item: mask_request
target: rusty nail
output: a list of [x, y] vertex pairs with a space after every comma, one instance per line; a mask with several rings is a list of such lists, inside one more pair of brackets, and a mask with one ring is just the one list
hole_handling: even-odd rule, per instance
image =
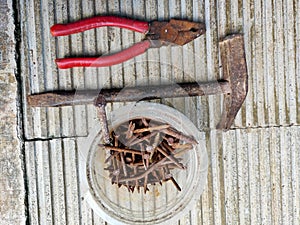
[[162, 130], [166, 129], [170, 127], [170, 125], [166, 124], [168, 125], [161, 125], [152, 127], [148, 127], [134, 130], [134, 133], [140, 133], [147, 132], [151, 132], [155, 130], [161, 131]]
[[127, 149], [118, 147], [110, 146], [102, 146], [106, 149], [104, 150], [110, 150], [126, 153], [130, 153], [140, 155], [142, 155], [142, 152], [138, 150], [131, 149]]
[[131, 121], [130, 121], [126, 135], [127, 140], [128, 139], [132, 137], [134, 129], [135, 129], [135, 123], [134, 123]]
[[185, 167], [176, 160], [173, 155], [169, 155], [165, 150], [164, 151], [162, 145], [161, 147], [157, 147], [157, 150], [163, 154], [164, 156], [170, 160], [181, 169], [185, 169]]
[[103, 140], [104, 144], [110, 144], [110, 139], [108, 127], [106, 113], [105, 106], [106, 108], [106, 101], [103, 95], [99, 94], [97, 98], [95, 99], [94, 104], [97, 108], [98, 110], [98, 117], [100, 121], [100, 124], [102, 124], [102, 128]]
[[[131, 141], [126, 143], [126, 147], [127, 146], [132, 146], [140, 143], [141, 142], [146, 140], [150, 138], [156, 134], [158, 132], [156, 131], [153, 132], [141, 138], [136, 138], [136, 139]], [[127, 144], [128, 143], [128, 145]]]
[[162, 130], [162, 132], [173, 137], [185, 142], [193, 144], [198, 144], [198, 142], [192, 137], [187, 136], [180, 132], [170, 128], [168, 129], [166, 129]]

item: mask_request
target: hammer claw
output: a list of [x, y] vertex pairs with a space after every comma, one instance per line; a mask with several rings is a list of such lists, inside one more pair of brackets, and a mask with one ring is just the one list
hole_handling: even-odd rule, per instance
[[217, 129], [228, 130], [231, 126], [246, 97], [248, 90], [248, 81], [247, 68], [245, 56], [243, 35], [229, 35], [224, 40], [219, 43], [220, 46], [221, 58], [223, 69], [223, 78], [229, 82], [231, 89], [231, 93], [224, 96], [224, 105], [222, 114], [221, 119], [218, 125], [217, 124]]

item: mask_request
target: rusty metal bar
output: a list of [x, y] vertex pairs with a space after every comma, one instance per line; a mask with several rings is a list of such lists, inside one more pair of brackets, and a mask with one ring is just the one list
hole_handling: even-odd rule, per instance
[[184, 97], [201, 96], [221, 94], [228, 94], [232, 92], [228, 81], [220, 80], [221, 81], [202, 83], [187, 83], [167, 85], [149, 86], [130, 87], [110, 89], [75, 91], [55, 91], [31, 95], [27, 97], [28, 105], [35, 107], [53, 107], [88, 104], [92, 104], [99, 95], [102, 95], [107, 103], [112, 102], [125, 102], [156, 99], [165, 98], [173, 98]]

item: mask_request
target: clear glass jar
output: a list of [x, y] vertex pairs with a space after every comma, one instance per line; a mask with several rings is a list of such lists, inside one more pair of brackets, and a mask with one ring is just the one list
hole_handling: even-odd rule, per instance
[[178, 111], [170, 107], [161, 104], [145, 102], [138, 102], [120, 108], [110, 114], [109, 119], [110, 129], [118, 127], [121, 124], [130, 120], [143, 117], [169, 124], [176, 129], [187, 135], [191, 135], [197, 140], [198, 144], [181, 156], [183, 158], [182, 163], [188, 168], [185, 170], [178, 169], [172, 170], [172, 175], [180, 186], [182, 190], [178, 191], [171, 181], [165, 182], [161, 185], [148, 185], [150, 190], [144, 195], [142, 187], [139, 194], [135, 189], [134, 193], [130, 193], [127, 188], [123, 187], [120, 188], [116, 185], [112, 185], [109, 176], [108, 171], [104, 170], [105, 166], [105, 160], [108, 156], [108, 152], [99, 146], [101, 143], [101, 132], [92, 132], [87, 139], [82, 139], [79, 146], [81, 167], [80, 165], [81, 183], [82, 185], [81, 190], [85, 193], [83, 197], [89, 203], [93, 210], [105, 220], [112, 224], [167, 224], [184, 216], [188, 211], [194, 207], [200, 196], [206, 184], [208, 164], [207, 153], [201, 146], [205, 146], [205, 141], [196, 127], [187, 117]]

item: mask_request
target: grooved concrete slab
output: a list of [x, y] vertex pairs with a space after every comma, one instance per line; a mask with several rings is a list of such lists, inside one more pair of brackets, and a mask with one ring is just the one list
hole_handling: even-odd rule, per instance
[[[20, 0], [21, 52], [21, 62], [24, 121], [25, 150], [26, 184], [28, 191], [28, 221], [33, 224], [106, 224], [110, 222], [100, 219], [81, 197], [82, 192], [78, 177], [78, 137], [85, 138], [97, 120], [94, 106], [83, 106], [56, 108], [31, 108], [26, 103], [25, 95], [50, 90], [107, 88], [141, 84], [151, 84], [190, 81], [200, 81], [215, 80], [221, 77], [222, 67], [219, 61], [218, 40], [230, 33], [244, 33], [247, 64], [249, 75], [249, 91], [246, 101], [236, 119], [232, 130], [227, 133], [218, 132], [214, 129], [222, 109], [222, 97], [209, 97], [162, 100], [161, 102], [172, 106], [182, 112], [194, 122], [206, 139], [205, 148], [208, 152], [210, 163], [207, 186], [196, 207], [177, 223], [184, 224], [300, 224], [300, 167], [300, 129], [300, 2], [284, 0], [274, 1], [246, 0], [213, 1], [201, 0], [148, 1], [136, 0], [114, 1], [103, 0], [95, 1], [56, 0], [52, 1]], [[123, 29], [111, 28], [103, 28], [56, 39], [50, 36], [49, 29], [52, 24], [66, 22], [103, 14], [114, 14], [147, 20], [181, 18], [206, 22], [207, 34], [184, 47], [151, 49], [147, 53], [125, 63], [107, 68], [78, 68], [70, 70], [57, 70], [53, 60], [57, 57], [83, 55], [101, 55], [118, 51], [140, 40], [143, 36]], [[1, 177], [7, 178], [1, 184], [0, 192], [5, 194], [1, 201], [1, 215], [5, 221], [24, 222], [24, 206], [21, 202], [24, 196], [19, 144], [16, 137], [16, 83], [13, 75], [15, 66], [13, 48], [14, 43], [12, 31], [5, 29], [7, 23], [12, 29], [11, 1], [1, 1], [0, 9], [8, 16], [2, 19], [0, 38], [2, 44], [0, 58], [0, 84], [3, 89], [2, 108], [9, 114], [0, 114], [1, 119], [1, 143], [4, 147], [0, 149]], [[121, 106], [123, 104], [112, 104], [107, 107], [108, 112]]]
[[24, 180], [22, 166], [22, 159], [21, 144], [18, 138], [18, 120], [17, 99], [19, 98], [17, 90], [17, 83], [15, 75], [16, 64], [15, 59], [15, 44], [14, 33], [15, 29], [13, 15], [12, 1], [1, 0], [0, 3], [0, 83], [0, 165], [0, 220], [2, 225], [17, 224], [25, 224], [25, 197]]
[[[201, 196], [196, 207], [180, 220], [180, 224], [299, 224], [300, 197], [300, 156], [299, 145], [300, 127], [282, 128], [272, 128], [259, 129], [240, 129], [232, 130], [226, 133], [213, 131], [202, 134], [206, 141], [205, 149], [209, 156], [209, 163], [208, 182], [204, 192]], [[78, 169], [80, 149], [78, 149], [76, 139], [27, 142], [25, 147], [29, 207], [29, 219], [32, 224], [51, 224], [55, 223], [64, 224], [106, 224], [91, 208], [83, 197], [86, 190], [81, 190]]]

